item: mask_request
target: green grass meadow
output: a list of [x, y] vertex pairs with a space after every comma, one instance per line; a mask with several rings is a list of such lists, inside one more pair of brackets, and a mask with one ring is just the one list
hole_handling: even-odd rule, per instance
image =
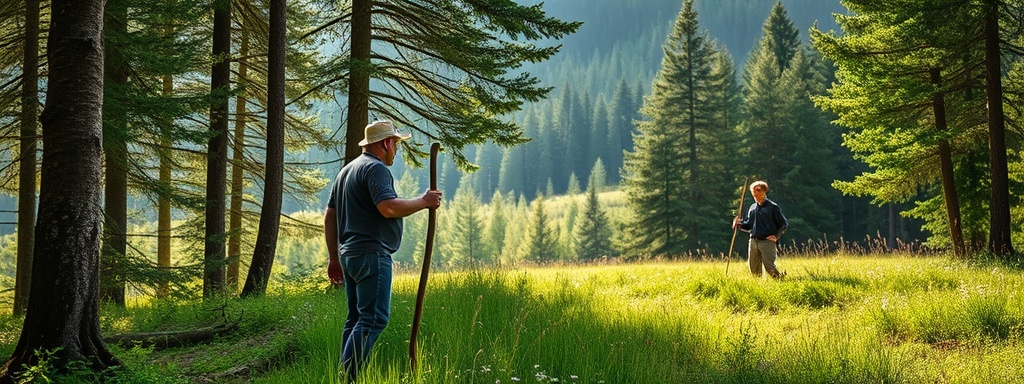
[[[435, 273], [430, 276], [419, 339], [419, 370], [410, 372], [407, 352], [418, 272], [406, 272], [395, 277], [392, 322], [380, 338], [361, 383], [1024, 383], [1024, 273], [992, 264], [970, 264], [941, 257], [885, 256], [835, 256], [807, 258], [783, 257], [778, 264], [788, 275], [782, 282], [751, 278], [744, 262], [732, 262], [726, 275], [726, 263], [689, 261], [577, 266], [559, 266]], [[277, 285], [262, 299], [172, 303], [162, 302], [139, 303], [127, 309], [104, 307], [101, 314], [104, 334], [194, 328], [219, 321], [241, 319], [237, 331], [205, 345], [158, 351], [143, 348], [115, 349], [129, 369], [117, 376], [127, 382], [338, 383], [338, 352], [345, 310], [343, 293], [325, 289], [326, 283], [317, 276]], [[7, 316], [0, 335], [4, 354], [13, 350], [21, 324]]]

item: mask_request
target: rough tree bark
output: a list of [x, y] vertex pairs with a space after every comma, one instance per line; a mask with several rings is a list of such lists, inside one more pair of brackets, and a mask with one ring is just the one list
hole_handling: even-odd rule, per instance
[[[966, 250], [961, 227], [961, 220], [959, 200], [956, 190], [954, 175], [954, 166], [952, 158], [952, 151], [948, 140], [944, 138], [939, 140], [938, 147], [938, 154], [940, 162], [940, 171], [942, 183], [943, 196], [950, 235], [955, 257], [960, 258], [966, 257]], [[933, 109], [936, 130], [941, 133], [947, 131], [948, 127], [944, 96], [940, 91], [933, 96]], [[931, 82], [937, 86], [942, 86], [941, 70], [933, 67], [930, 71]]]
[[[106, 174], [104, 188], [104, 210], [103, 245], [101, 249], [100, 278], [100, 299], [121, 306], [125, 305], [126, 274], [127, 226], [127, 138], [125, 134], [127, 130], [127, 114], [124, 108], [106, 103], [104, 108], [103, 117], [105, 121], [104, 148]], [[121, 48], [110, 44], [105, 44], [104, 65], [106, 87], [113, 88], [115, 92], [121, 92], [128, 83], [127, 63]], [[127, 25], [128, 9], [124, 0], [108, 0], [105, 13], [104, 24], [105, 36], [112, 34], [127, 35]], [[111, 96], [109, 88], [106, 93]]]
[[286, 0], [270, 0], [270, 23], [268, 61], [268, 96], [266, 162], [263, 199], [260, 222], [253, 257], [241, 295], [245, 297], [264, 294], [269, 279], [275, 256], [282, 203], [284, 146], [285, 82], [286, 14]]
[[25, 14], [25, 39], [24, 56], [20, 137], [19, 189], [18, 206], [18, 245], [17, 266], [13, 315], [22, 316], [27, 308], [31, 277], [36, 207], [36, 160], [38, 121], [38, 107], [39, 97], [38, 88], [40, 4], [38, 0], [27, 0]]
[[989, 134], [989, 167], [991, 176], [990, 219], [989, 250], [1000, 258], [1006, 258], [1013, 254], [1013, 248], [1011, 240], [1011, 220], [1009, 202], [1008, 164], [1005, 134], [1005, 119], [1003, 105], [1001, 77], [1001, 59], [999, 29], [999, 0], [984, 0], [985, 11], [985, 43], [986, 95], [988, 103], [987, 111]]
[[230, 86], [230, 50], [231, 38], [230, 33], [231, 5], [229, 0], [216, 0], [214, 4], [213, 53], [215, 60], [211, 76], [211, 88], [215, 95], [215, 101], [210, 113], [212, 137], [208, 143], [207, 164], [207, 181], [205, 219], [204, 274], [203, 297], [208, 298], [223, 294], [226, 285], [225, 244], [225, 208], [226, 186], [228, 114], [228, 95], [225, 94]]
[[53, 363], [59, 370], [71, 361], [84, 361], [91, 368], [98, 371], [121, 363], [108, 350], [100, 335], [98, 308], [98, 276], [102, 213], [101, 200], [102, 160], [103, 50], [102, 28], [105, 0], [52, 0], [52, 18], [48, 43], [49, 74], [45, 107], [40, 117], [43, 134], [43, 149], [38, 220], [35, 232], [39, 240], [35, 247], [31, 287], [27, 313], [18, 344], [11, 356], [0, 370], [0, 382], [11, 383], [24, 365], [37, 365], [36, 351], [55, 351]]
[[[236, 99], [236, 116], [233, 135], [232, 150], [232, 171], [230, 185], [230, 202], [228, 214], [229, 218], [228, 228], [230, 233], [227, 245], [227, 251], [228, 263], [226, 281], [228, 291], [236, 292], [238, 288], [241, 248], [244, 191], [245, 133], [246, 124], [248, 120], [247, 105], [248, 66], [247, 59], [249, 52], [249, 33], [245, 25], [240, 25], [240, 32], [239, 57], [237, 83], [241, 86]], [[236, 22], [244, 24], [244, 17]]]
[[361, 149], [357, 143], [363, 139], [364, 129], [368, 122], [368, 105], [370, 86], [370, 62], [372, 34], [372, 0], [353, 0], [350, 48], [352, 65], [350, 69], [347, 124], [346, 128], [345, 163], [350, 162], [361, 154]]

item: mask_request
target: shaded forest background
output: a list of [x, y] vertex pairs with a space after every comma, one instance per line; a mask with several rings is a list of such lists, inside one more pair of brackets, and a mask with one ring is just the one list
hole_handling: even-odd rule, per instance
[[[426, 188], [425, 143], [442, 143], [441, 187], [445, 194], [432, 266], [456, 268], [585, 261], [734, 258], [729, 222], [746, 207], [735, 203], [752, 180], [765, 180], [790, 221], [780, 248], [785, 253], [873, 253], [883, 250], [936, 250], [958, 259], [1021, 261], [1012, 237], [1024, 230], [1024, 153], [1021, 149], [1024, 87], [1024, 0], [950, 0], [879, 5], [870, 0], [845, 0], [836, 4], [806, 1], [561, 1], [542, 10], [542, 3], [425, 1], [215, 0], [200, 5], [188, 0], [28, 0], [0, 4], [0, 154], [0, 191], [18, 196], [17, 208], [0, 206], [18, 232], [0, 234], [0, 285], [13, 296], [15, 318], [28, 311], [19, 345], [0, 373], [4, 382], [41, 359], [34, 351], [56, 347], [60, 361], [96, 355], [94, 370], [120, 364], [99, 339], [99, 302], [126, 306], [129, 299], [259, 296], [271, 285], [324, 277], [323, 207], [328, 185], [344, 162], [358, 156], [362, 128], [370, 119], [387, 118], [413, 133], [393, 171], [399, 196], [414, 197]], [[406, 218], [403, 245], [393, 257], [399, 271], [421, 263], [426, 214]], [[53, 344], [88, 339], [88, 346]]]
[[[549, 61], [522, 67], [554, 88], [547, 99], [530, 105], [508, 118], [521, 125], [531, 142], [507, 149], [492, 144], [468, 147], [464, 152], [477, 168], [474, 172], [461, 171], [450, 157], [442, 155], [440, 184], [449, 199], [454, 199], [460, 187], [467, 189], [483, 204], [490, 203], [496, 191], [506, 197], [506, 204], [529, 203], [539, 197], [582, 192], [599, 157], [603, 165], [602, 192], [619, 190], [624, 152], [631, 151], [644, 95], [650, 94], [651, 82], [662, 64], [663, 46], [683, 3], [672, 0], [562, 0], [545, 2], [544, 8], [552, 17], [585, 22], [578, 32], [552, 44], [561, 44], [561, 51]], [[694, 1], [701, 29], [705, 29], [721, 50], [730, 52], [737, 68], [737, 80], [741, 77], [743, 64], [764, 33], [763, 26], [776, 0]], [[872, 205], [867, 198], [843, 197], [826, 184], [816, 185], [833, 199], [838, 225], [827, 225], [830, 233], [793, 233], [792, 242], [845, 238], [855, 240], [881, 236], [913, 241], [921, 238], [920, 223], [894, 215], [898, 207]], [[295, 178], [307, 180], [321, 175], [326, 184], [341, 166], [343, 147], [326, 148], [307, 144], [291, 148], [286, 159], [300, 170]], [[825, 31], [836, 28], [832, 15], [846, 11], [837, 1], [791, 0], [781, 1], [804, 43], [808, 41], [807, 29], [816, 24]], [[338, 92], [327, 99], [310, 101], [311, 123], [335, 134], [344, 127], [344, 92]], [[316, 189], [303, 186], [285, 191], [282, 213], [292, 215], [320, 211], [325, 203], [327, 188]], [[158, 217], [150, 196], [131, 192], [128, 207], [135, 230], [146, 231]], [[828, 143], [841, 165], [831, 179], [849, 179], [863, 170], [836, 141]], [[0, 234], [12, 234], [16, 226], [16, 196], [0, 194]], [[408, 172], [420, 189], [426, 187], [426, 169], [406, 165], [402, 158], [392, 170], [398, 181]], [[244, 203], [250, 212], [261, 198], [260, 181], [246, 181]], [[780, 187], [769, 196], [788, 208], [800, 206]], [[720, 236], [707, 251], [723, 252], [724, 243]], [[627, 204], [619, 195], [610, 199], [610, 209]], [[177, 220], [190, 220], [189, 212], [174, 211]], [[728, 189], [738, 191], [741, 180], [730, 180]], [[337, 51], [337, 47], [325, 42], [320, 51]], [[572, 230], [572, 221], [562, 224], [564, 233]], [[248, 213], [242, 220], [253, 220], [258, 213]], [[235, 64], [232, 71], [241, 74], [244, 69]], [[295, 221], [285, 220], [284, 227], [295, 226]], [[722, 221], [726, 223], [729, 212], [722, 211]], [[748, 159], [737, 158], [737, 168]], [[413, 194], [418, 188], [409, 186], [406, 190]], [[300, 223], [301, 232], [312, 229]], [[233, 102], [232, 113], [240, 112]]]
[[[710, 118], [723, 129], [708, 131], [706, 141], [727, 149], [700, 159], [716, 166], [701, 171], [710, 177], [686, 192], [705, 199], [682, 208], [687, 214], [657, 209], [667, 222], [682, 221], [687, 232], [677, 244], [659, 250], [643, 244], [645, 227], [636, 225], [641, 183], [627, 185], [629, 156], [641, 157], [635, 147], [641, 127], [658, 125], [658, 77], [665, 69], [665, 48], [684, 2], [669, 0], [563, 0], [546, 2], [544, 8], [552, 17], [584, 23], [578, 32], [548, 43], [561, 45], [561, 51], [550, 60], [521, 67], [553, 88], [546, 99], [504, 117], [519, 124], [530, 141], [519, 146], [469, 145], [461, 152], [471, 164], [458, 164], [451, 152], [441, 154], [440, 184], [448, 201], [442, 211], [437, 260], [443, 265], [589, 259], [601, 256], [720, 257], [730, 245], [728, 225], [744, 180], [761, 178], [773, 187], [768, 197], [780, 203], [792, 223], [784, 243], [794, 247], [878, 243], [946, 245], [942, 219], [929, 216], [940, 202], [934, 180], [922, 182], [916, 196], [884, 199], [843, 195], [832, 182], [853, 180], [870, 169], [841, 144], [844, 129], [831, 123], [838, 117], [817, 107], [800, 92], [787, 102], [743, 87], [760, 73], [759, 42], [766, 38], [765, 24], [777, 2], [786, 10], [781, 29], [796, 33], [785, 48], [799, 53], [805, 70], [794, 76], [811, 96], [823, 96], [835, 80], [835, 70], [809, 43], [812, 25], [825, 32], [838, 29], [833, 15], [847, 12], [838, 1], [802, 0], [693, 1], [698, 34], [706, 33], [715, 69], [729, 68], [718, 81], [732, 81], [726, 89], [728, 118]], [[290, 79], [303, 79], [289, 85], [289, 112], [282, 231], [275, 274], [313, 272], [325, 261], [320, 226], [328, 185], [342, 165], [346, 96], [342, 88], [324, 87], [309, 91], [316, 97], [295, 98], [324, 77], [343, 73], [337, 61], [316, 65], [317, 73], [290, 73]], [[232, 123], [241, 129], [233, 141], [246, 147], [232, 147], [231, 222], [228, 246], [238, 280], [238, 261], [245, 263], [252, 250], [262, 197], [263, 104], [260, 53], [260, 9], [242, 10], [235, 26], [252, 26], [254, 36], [247, 36], [245, 28], [237, 28], [231, 48], [241, 59], [232, 62]], [[182, 138], [175, 180], [183, 193], [174, 203], [175, 265], [194, 267], [200, 264], [202, 217], [196, 210], [203, 187], [203, 136]], [[128, 251], [138, 263], [129, 269], [146, 271], [155, 252], [156, 214], [151, 180], [133, 178], [129, 196]], [[427, 187], [426, 169], [407, 163], [412, 153], [404, 150], [392, 170], [401, 196], [413, 196]], [[303, 71], [316, 55], [338, 54], [340, 42], [328, 38], [293, 46], [288, 70]], [[3, 195], [0, 199], [5, 274], [13, 277], [15, 197]], [[394, 259], [402, 263], [417, 263], [424, 216], [406, 219], [406, 242]], [[775, 109], [800, 116], [778, 134], [751, 136], [756, 124]], [[975, 202], [965, 223], [984, 243], [984, 185], [967, 191]], [[189, 107], [202, 111], [204, 79], [183, 75], [184, 86], [175, 91], [196, 93]], [[782, 140], [778, 151], [750, 149], [760, 136]], [[295, 30], [313, 27], [310, 7], [296, 13]], [[150, 148], [131, 148], [150, 157], [136, 166], [143, 172], [155, 173]], [[681, 155], [673, 153], [658, 167], [675, 168]], [[8, 166], [5, 193], [17, 192]], [[159, 281], [167, 277], [133, 276], [136, 281]], [[149, 121], [132, 121], [133, 126], [159, 125]], [[966, 158], [980, 168], [984, 158]], [[132, 139], [144, 142], [149, 132]], [[13, 144], [7, 152], [16, 158]]]

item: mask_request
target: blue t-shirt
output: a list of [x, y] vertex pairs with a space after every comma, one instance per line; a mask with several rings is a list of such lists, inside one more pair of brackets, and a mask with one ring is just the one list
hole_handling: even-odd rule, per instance
[[780, 206], [774, 202], [766, 198], [762, 205], [755, 202], [750, 206], [741, 224], [741, 229], [750, 232], [750, 237], [765, 240], [769, 235], [775, 235], [778, 239], [788, 228], [788, 221], [783, 214]]
[[401, 243], [403, 220], [399, 218], [385, 218], [376, 207], [379, 202], [399, 197], [395, 191], [393, 177], [386, 165], [376, 156], [365, 151], [363, 154], [344, 166], [337, 176], [332, 187], [328, 207], [335, 209], [337, 221], [339, 256], [349, 253], [385, 251], [392, 254], [397, 251]]

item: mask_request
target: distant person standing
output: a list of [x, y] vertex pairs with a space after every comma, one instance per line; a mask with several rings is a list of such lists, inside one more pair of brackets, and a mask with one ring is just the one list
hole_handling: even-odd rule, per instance
[[334, 181], [324, 219], [324, 231], [329, 255], [328, 276], [334, 286], [344, 284], [347, 296], [348, 312], [342, 337], [341, 365], [349, 381], [354, 381], [358, 373], [363, 367], [377, 338], [389, 322], [392, 287], [392, 255], [399, 248], [402, 238], [403, 218], [423, 209], [440, 207], [441, 191], [429, 190], [416, 199], [399, 199], [395, 190], [393, 176], [387, 167], [393, 164], [401, 141], [411, 138], [409, 133], [400, 133], [390, 121], [374, 121], [364, 128], [364, 138], [359, 144], [363, 149], [362, 154], [344, 166]]
[[762, 275], [762, 266], [769, 276], [780, 279], [781, 275], [775, 264], [777, 253], [776, 245], [780, 237], [788, 228], [788, 222], [783, 214], [780, 206], [766, 197], [768, 186], [765, 181], [755, 181], [749, 186], [755, 201], [743, 215], [735, 217], [732, 226], [750, 234], [748, 253], [748, 262], [751, 273], [758, 278]]

